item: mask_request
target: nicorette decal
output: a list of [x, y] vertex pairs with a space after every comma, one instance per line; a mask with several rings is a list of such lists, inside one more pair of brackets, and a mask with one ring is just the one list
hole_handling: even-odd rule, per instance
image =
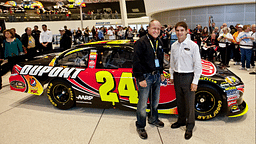
[[72, 68], [54, 67], [48, 66], [30, 65], [26, 65], [21, 69], [20, 74], [21, 75], [25, 75], [38, 76], [42, 76], [44, 74], [48, 74], [49, 77], [55, 77], [68, 78], [69, 76], [73, 79], [77, 77], [80, 72], [84, 70], [85, 69], [76, 68]]

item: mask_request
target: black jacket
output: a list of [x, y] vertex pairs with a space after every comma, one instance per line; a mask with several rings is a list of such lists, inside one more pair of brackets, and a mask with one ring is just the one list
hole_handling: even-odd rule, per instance
[[[158, 39], [157, 37], [158, 42], [157, 55], [157, 57], [159, 60], [160, 67], [158, 68], [155, 67], [155, 56], [154, 51], [148, 38], [147, 35], [145, 35], [139, 39], [135, 44], [134, 49], [133, 68], [133, 73], [136, 78], [139, 82], [145, 80], [143, 74], [148, 73], [150, 73], [156, 70], [159, 70], [161, 74], [162, 72], [163, 74], [163, 60], [164, 56], [163, 49], [163, 44], [159, 37]], [[156, 43], [152, 36], [148, 35], [155, 47]]]
[[65, 50], [71, 48], [71, 41], [70, 37], [66, 34], [65, 34], [61, 37], [60, 42], [60, 48]]
[[[27, 33], [24, 33], [21, 38], [22, 45], [26, 48], [27, 48], [29, 40]], [[36, 39], [34, 35], [30, 35], [35, 39], [35, 47], [37, 47]]]

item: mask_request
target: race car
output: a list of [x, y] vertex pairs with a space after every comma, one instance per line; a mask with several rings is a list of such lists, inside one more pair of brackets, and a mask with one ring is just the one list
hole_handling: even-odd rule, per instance
[[[105, 41], [86, 43], [57, 54], [52, 54], [30, 61], [20, 63], [14, 66], [9, 80], [11, 90], [23, 92], [37, 95], [41, 95], [44, 90], [44, 85], [48, 84], [46, 91], [48, 98], [52, 105], [60, 109], [68, 109], [74, 106], [109, 107], [127, 108], [135, 110], [138, 102], [138, 94], [136, 80], [133, 76], [132, 71], [132, 65], [134, 41], [126, 40], [113, 40], [111, 41]], [[203, 69], [196, 93], [195, 100], [195, 108], [196, 118], [200, 120], [206, 120], [211, 119], [222, 113], [230, 117], [235, 117], [243, 115], [248, 111], [248, 107], [246, 103], [243, 99], [244, 85], [241, 79], [229, 70], [224, 70], [216, 68], [214, 64], [208, 61], [202, 60]], [[164, 76], [168, 79], [161, 84], [160, 91], [160, 99], [158, 109], [159, 113], [168, 114], [177, 114], [176, 98], [175, 94], [174, 85], [169, 82], [170, 75], [168, 69], [169, 55], [165, 53], [165, 67]], [[150, 105], [148, 103], [148, 113], [150, 109]]]

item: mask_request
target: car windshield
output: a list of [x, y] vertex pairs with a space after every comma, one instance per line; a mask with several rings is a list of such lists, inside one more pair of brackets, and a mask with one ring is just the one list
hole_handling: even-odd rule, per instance
[[125, 49], [121, 48], [116, 48], [112, 49], [113, 48], [109, 49], [103, 49], [98, 51], [98, 55], [96, 68], [112, 69], [119, 68], [132, 68], [133, 53], [132, 50]]
[[83, 67], [87, 67], [89, 54], [89, 50], [79, 50], [81, 51], [76, 51], [72, 53], [66, 55], [62, 58], [58, 60], [57, 61], [57, 65], [62, 66], [70, 66]]

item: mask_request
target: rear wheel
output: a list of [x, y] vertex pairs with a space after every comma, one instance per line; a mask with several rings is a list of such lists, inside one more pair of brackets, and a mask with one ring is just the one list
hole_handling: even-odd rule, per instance
[[49, 83], [47, 91], [47, 95], [50, 102], [56, 107], [60, 109], [68, 109], [74, 106], [75, 102], [75, 100], [73, 96], [73, 92], [71, 87], [69, 83], [67, 81], [61, 80], [54, 80]]
[[222, 106], [222, 102], [221, 95], [218, 91], [217, 89], [212, 86], [208, 85], [199, 85], [198, 89], [195, 94], [195, 109], [196, 119], [201, 120], [207, 120], [211, 119], [215, 117], [220, 113]]

